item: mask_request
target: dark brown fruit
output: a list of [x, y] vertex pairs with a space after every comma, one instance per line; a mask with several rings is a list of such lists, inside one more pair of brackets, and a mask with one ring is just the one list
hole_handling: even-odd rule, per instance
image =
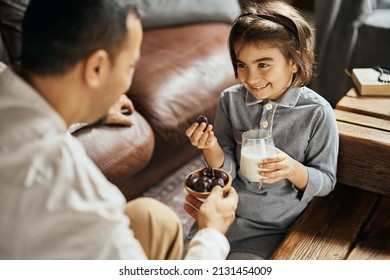
[[227, 183], [229, 179], [226, 173], [219, 170], [215, 170], [214, 173], [215, 171], [215, 178], [219, 179], [220, 177], [225, 183], [225, 184]]
[[193, 188], [198, 180], [199, 180], [199, 176], [195, 174], [191, 174], [191, 176], [190, 174], [186, 180], [187, 187], [188, 185], [191, 188]]
[[209, 122], [208, 123], [208, 119], [204, 116], [200, 116], [198, 117], [196, 122], [200, 125], [202, 123], [206, 123], [206, 126], [203, 131], [205, 131], [207, 127]]
[[214, 176], [214, 169], [210, 167], [207, 167], [203, 168], [200, 172], [200, 173], [203, 177], [204, 176], [211, 178], [215, 177]]
[[206, 192], [211, 190], [210, 185], [206, 182], [202, 181], [198, 181], [195, 185], [193, 189], [196, 191], [201, 192]]
[[222, 187], [226, 186], [225, 185], [225, 183], [223, 179], [221, 178], [217, 178], [219, 179], [214, 178], [213, 180], [212, 178], [212, 187], [214, 187], [218, 185]]
[[195, 191], [200, 192], [210, 192], [212, 188], [218, 185], [223, 187], [227, 184], [229, 179], [227, 174], [224, 172], [210, 167], [206, 167], [201, 169], [198, 173], [189, 175], [186, 180], [186, 185]]
[[206, 127], [208, 124], [208, 120], [204, 115], [203, 117], [202, 115], [198, 117], [197, 120], [198, 124], [201, 124], [202, 122], [206, 123]]
[[211, 185], [212, 183], [212, 178], [211, 178], [207, 176], [203, 176], [198, 180], [201, 181], [205, 182]]

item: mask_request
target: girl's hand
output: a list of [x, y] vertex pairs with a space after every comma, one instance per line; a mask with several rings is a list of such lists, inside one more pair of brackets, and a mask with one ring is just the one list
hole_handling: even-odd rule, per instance
[[215, 136], [213, 130], [212, 132], [213, 126], [210, 124], [206, 125], [206, 123], [202, 122], [204, 123], [198, 124], [196, 121], [194, 124], [189, 127], [186, 131], [186, 135], [190, 140], [192, 145], [198, 148], [199, 149], [209, 149], [213, 147], [217, 142], [217, 138]]
[[264, 159], [262, 163], [259, 164], [260, 171], [260, 175], [267, 177], [263, 179], [263, 183], [274, 183], [284, 179], [288, 179], [290, 181], [298, 188], [304, 190], [307, 184], [308, 178], [308, 174], [307, 170], [305, 166], [299, 162], [295, 160], [288, 155], [282, 151], [278, 149], [277, 155], [270, 157]]

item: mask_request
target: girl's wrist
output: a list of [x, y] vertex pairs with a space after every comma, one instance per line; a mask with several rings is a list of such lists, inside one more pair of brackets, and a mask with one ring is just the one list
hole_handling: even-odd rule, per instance
[[306, 166], [305, 166], [301, 163], [293, 159], [293, 166], [292, 171], [288, 179], [291, 182], [299, 189], [303, 191], [305, 190], [308, 182], [308, 172]]

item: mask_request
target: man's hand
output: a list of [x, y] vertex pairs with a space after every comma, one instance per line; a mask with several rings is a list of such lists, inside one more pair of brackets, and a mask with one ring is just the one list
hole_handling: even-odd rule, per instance
[[222, 189], [220, 186], [217, 186], [212, 189], [211, 193], [205, 202], [203, 202], [190, 195], [186, 195], [186, 204], [183, 206], [187, 213], [191, 215], [195, 219], [196, 219], [200, 229], [205, 228], [213, 228], [218, 230], [223, 234], [225, 234], [234, 220], [238, 202], [238, 195], [236, 191], [232, 186], [228, 193], [226, 197], [224, 197]]
[[[122, 95], [121, 95], [117, 102], [112, 106], [110, 108], [107, 115], [106, 124], [118, 124], [127, 126], [131, 126], [133, 124], [133, 120], [130, 118], [129, 114], [133, 113], [134, 111], [134, 107], [132, 101], [124, 94]], [[128, 112], [122, 113], [122, 109], [124, 109]]]

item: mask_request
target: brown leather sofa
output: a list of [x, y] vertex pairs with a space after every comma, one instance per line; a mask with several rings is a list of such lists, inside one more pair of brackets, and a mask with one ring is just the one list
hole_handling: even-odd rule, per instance
[[[185, 135], [186, 128], [196, 120], [197, 116], [204, 115], [211, 120], [213, 119], [220, 92], [225, 88], [236, 83], [231, 65], [227, 47], [227, 39], [230, 27], [229, 22], [193, 22], [187, 24], [157, 28], [149, 28], [144, 31], [144, 38], [141, 51], [141, 59], [137, 68], [132, 85], [127, 94], [133, 102], [137, 111], [132, 116], [135, 124], [131, 127], [108, 126], [92, 127], [85, 127], [73, 133], [83, 143], [89, 155], [110, 181], [117, 185], [128, 200], [136, 197], [190, 160], [200, 152], [192, 146]], [[21, 22], [28, 0], [0, 0], [0, 61], [17, 67], [19, 57], [21, 38]]]

